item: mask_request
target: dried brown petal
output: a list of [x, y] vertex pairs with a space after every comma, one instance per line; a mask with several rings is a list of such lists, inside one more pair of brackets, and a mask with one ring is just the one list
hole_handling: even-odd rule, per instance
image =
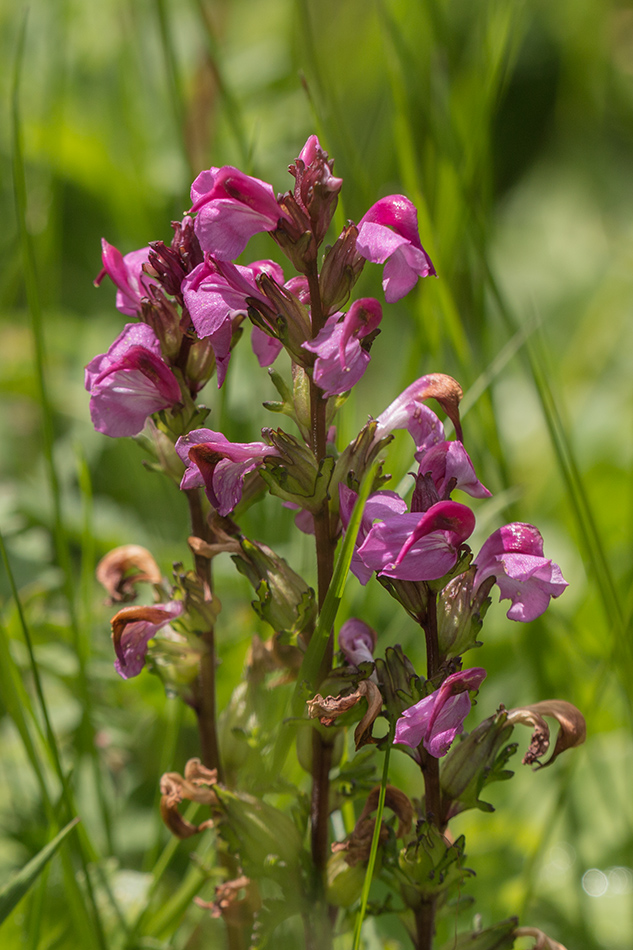
[[544, 932], [537, 928], [529, 927], [519, 927], [514, 930], [513, 935], [515, 938], [532, 936], [537, 940], [531, 950], [567, 950], [564, 946], [558, 942], [547, 936]]
[[462, 441], [462, 433], [459, 415], [459, 404], [463, 395], [463, 390], [455, 379], [445, 374], [430, 374], [426, 377], [429, 384], [420, 398], [433, 398], [438, 401], [454, 425], [457, 438]]
[[[508, 722], [513, 723], [522, 723], [535, 727], [530, 746], [523, 761], [528, 764], [536, 763], [537, 768], [551, 765], [560, 754], [567, 749], [581, 745], [586, 739], [586, 722], [581, 712], [572, 704], [566, 701], [553, 699], [539, 702], [511, 710], [508, 714]], [[556, 719], [559, 725], [559, 730], [553, 753], [545, 764], [537, 761], [549, 748], [549, 729], [542, 716], [548, 716]]]
[[[385, 789], [385, 807], [390, 808], [398, 818], [399, 822], [396, 834], [396, 838], [402, 838], [410, 833], [414, 814], [414, 807], [407, 795], [395, 786], [388, 784]], [[369, 794], [359, 820], [369, 817], [373, 811], [377, 808], [379, 799], [381, 786], [375, 786]]]
[[214, 543], [210, 543], [196, 536], [190, 536], [188, 539], [188, 544], [193, 554], [210, 560], [217, 555], [225, 552], [234, 553], [240, 553], [241, 549], [239, 542], [224, 533], [221, 538]]
[[97, 566], [96, 571], [97, 580], [104, 586], [108, 594], [108, 604], [133, 600], [136, 596], [135, 585], [140, 582], [146, 582], [154, 584], [160, 584], [162, 579], [161, 571], [151, 553], [145, 548], [138, 545], [130, 544], [115, 548], [103, 557]]
[[346, 713], [365, 697], [368, 705], [367, 711], [356, 727], [354, 735], [356, 749], [373, 741], [371, 733], [372, 726], [380, 711], [383, 703], [382, 696], [377, 685], [372, 680], [365, 680], [360, 682], [356, 690], [352, 693], [341, 696], [330, 696], [324, 697], [317, 693], [312, 700], [307, 701], [308, 712], [309, 718], [318, 718], [322, 725], [327, 726], [333, 725], [337, 718]]
[[[370, 792], [360, 816], [351, 834], [343, 842], [335, 842], [330, 846], [333, 853], [345, 853], [345, 861], [351, 867], [368, 860], [375, 827], [375, 818], [369, 817], [377, 809], [381, 786], [375, 786]], [[398, 818], [398, 825], [395, 837], [402, 838], [410, 833], [414, 812], [413, 807], [407, 796], [395, 786], [387, 785], [385, 791], [385, 806], [390, 808]], [[379, 844], [385, 844], [389, 833], [386, 825], [383, 821], [380, 832]]]
[[166, 773], [161, 777], [160, 784], [161, 798], [160, 807], [162, 819], [174, 835], [180, 838], [187, 838], [213, 826], [213, 821], [209, 819], [197, 825], [193, 825], [180, 814], [178, 807], [183, 800], [188, 800], [211, 806], [217, 804], [218, 800], [212, 786], [217, 783], [217, 769], [211, 770], [202, 765], [199, 759], [194, 758], [188, 761], [185, 768], [185, 778], [176, 772]]
[[238, 900], [240, 891], [247, 890], [251, 884], [250, 879], [243, 875], [237, 878], [221, 883], [215, 887], [215, 899], [209, 903], [198, 897], [194, 897], [194, 902], [201, 908], [211, 910], [211, 917], [218, 918], [225, 915], [231, 916], [231, 910], [235, 911], [238, 905], [242, 905], [247, 902], [248, 895]]

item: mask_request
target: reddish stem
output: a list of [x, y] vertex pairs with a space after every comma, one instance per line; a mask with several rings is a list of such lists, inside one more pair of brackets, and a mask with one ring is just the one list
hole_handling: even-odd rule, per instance
[[[215, 676], [216, 660], [214, 627], [210, 627], [201, 637], [205, 647], [200, 663], [200, 672], [194, 687], [194, 708], [197, 718], [203, 764], [209, 768], [217, 768], [219, 781], [222, 781], [222, 770], [217, 733]], [[206, 541], [210, 541], [210, 530], [203, 512], [199, 488], [186, 491], [190, 511], [192, 534]], [[196, 553], [194, 557], [196, 573], [202, 584], [205, 600], [211, 601], [213, 597], [212, 575], [210, 559]]]
[[[332, 748], [316, 730], [313, 735], [312, 790], [311, 809], [311, 839], [313, 862], [323, 876], [329, 853], [329, 773], [331, 765]], [[335, 544], [331, 537], [328, 498], [314, 515], [319, 609], [322, 608], [333, 574]], [[318, 386], [311, 379], [310, 386], [311, 418], [311, 447], [318, 465], [325, 458], [327, 441], [326, 420], [327, 402]], [[313, 339], [325, 323], [320, 295], [318, 273], [315, 261], [309, 269], [307, 275], [310, 295]], [[332, 666], [333, 650], [333, 638], [331, 633], [319, 675], [320, 682], [327, 676]]]

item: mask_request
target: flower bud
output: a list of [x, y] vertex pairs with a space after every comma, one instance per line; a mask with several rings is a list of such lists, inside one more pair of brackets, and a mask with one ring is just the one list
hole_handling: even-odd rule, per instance
[[476, 638], [482, 626], [482, 621], [491, 602], [488, 596], [494, 581], [491, 577], [474, 590], [474, 580], [477, 567], [470, 567], [467, 571], [459, 575], [447, 584], [439, 595], [437, 614], [439, 652], [448, 659], [463, 655], [466, 651], [482, 645]]
[[316, 615], [316, 605], [314, 592], [299, 575], [290, 568], [286, 561], [265, 545], [244, 538], [240, 543], [241, 553], [232, 555], [232, 559], [241, 573], [246, 576], [257, 593], [258, 599], [253, 602], [253, 608], [257, 614], [271, 626], [276, 633], [283, 634], [285, 639], [294, 642], [298, 634], [314, 623]]
[[327, 231], [336, 207], [339, 193], [343, 184], [342, 179], [334, 177], [332, 173], [334, 163], [320, 145], [317, 136], [312, 134], [307, 141], [299, 156], [289, 170], [296, 180], [294, 195], [296, 202], [307, 212], [317, 246], [321, 243]]
[[279, 429], [263, 428], [262, 437], [276, 450], [267, 457], [265, 467], [260, 470], [260, 474], [267, 484], [271, 493], [280, 497], [285, 501], [295, 503], [301, 508], [315, 513], [319, 510], [328, 494], [335, 459], [326, 456], [319, 464], [306, 445]]
[[376, 646], [377, 633], [363, 621], [357, 618], [350, 618], [340, 628], [338, 641], [340, 649], [349, 663], [356, 666], [363, 662], [374, 663], [373, 652]]
[[357, 227], [351, 223], [346, 226], [333, 246], [327, 250], [322, 267], [319, 282], [324, 313], [327, 317], [341, 309], [349, 298], [351, 291], [362, 271], [365, 260], [356, 250]]
[[393, 647], [387, 647], [384, 660], [380, 658], [376, 660], [376, 668], [386, 707], [391, 718], [395, 719], [399, 717], [404, 709], [409, 707], [425, 695], [424, 681], [416, 675], [415, 670], [409, 659], [404, 653], [400, 644]]
[[411, 883], [410, 887], [402, 887], [403, 900], [414, 908], [418, 907], [421, 901], [431, 899], [451, 890], [458, 890], [465, 878], [474, 875], [472, 871], [463, 867], [465, 837], [462, 835], [453, 843], [429, 822], [418, 823], [416, 840], [408, 844], [400, 853], [398, 862], [401, 870]]
[[504, 746], [512, 735], [512, 727], [504, 710], [500, 710], [496, 715], [485, 720], [453, 747], [446, 757], [440, 775], [442, 792], [444, 800], [451, 803], [448, 807], [447, 817], [452, 817], [462, 811], [477, 807], [483, 811], [493, 811], [493, 806], [479, 799], [479, 795], [484, 786], [491, 782], [510, 778], [513, 773], [505, 768], [506, 763], [517, 747], [516, 743]]

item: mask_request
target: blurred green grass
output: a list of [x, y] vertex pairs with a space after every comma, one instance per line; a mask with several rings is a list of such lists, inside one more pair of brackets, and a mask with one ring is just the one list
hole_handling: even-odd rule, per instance
[[[25, 6], [0, 2], [1, 93], [0, 136], [0, 394], [0, 524], [28, 626], [61, 763], [56, 765], [37, 699], [23, 632], [6, 573], [0, 573], [3, 639], [1, 740], [0, 879], [32, 857], [62, 824], [71, 802], [62, 795], [60, 773], [82, 818], [83, 836], [16, 910], [1, 931], [5, 947], [129, 946], [125, 933], [143, 905], [148, 876], [169, 838], [157, 819], [157, 777], [197, 752], [193, 723], [148, 675], [126, 685], [112, 671], [108, 616], [92, 577], [95, 561], [113, 545], [133, 541], [150, 546], [166, 573], [186, 554], [183, 499], [141, 468], [142, 451], [128, 439], [113, 442], [91, 430], [82, 366], [109, 345], [121, 326], [109, 286], [94, 290], [102, 235], [125, 252], [169, 235], [169, 223], [186, 209], [191, 178], [201, 167], [233, 163], [285, 190], [287, 165], [315, 129], [344, 179], [344, 214], [356, 220], [382, 194], [403, 191], [419, 206], [421, 236], [441, 276], [388, 310], [369, 371], [343, 412], [342, 441], [424, 371], [456, 375], [466, 390], [465, 442], [482, 479], [496, 494], [478, 510], [480, 540], [505, 518], [537, 523], [571, 587], [543, 618], [525, 627], [507, 621], [502, 607], [490, 611], [477, 661], [490, 671], [475, 714], [486, 717], [495, 707], [554, 696], [571, 700], [587, 714], [589, 741], [570, 761], [492, 788], [495, 815], [463, 815], [470, 862], [479, 875], [469, 886], [485, 924], [513, 912], [579, 950], [623, 950], [633, 944], [633, 842], [631, 708], [633, 555], [632, 455], [633, 251], [633, 5], [605, 0], [422, 0], [237, 0], [30, 2], [19, 108], [26, 174], [26, 223], [34, 254], [42, 313], [45, 379], [51, 406], [52, 464], [47, 467], [41, 395], [12, 182], [11, 71]], [[272, 418], [257, 408], [273, 391], [248, 352], [237, 352], [225, 395], [204, 394], [229, 437], [250, 439]], [[220, 567], [220, 704], [226, 704], [256, 622], [248, 607], [250, 593], [228, 564]], [[415, 631], [380, 588], [361, 589], [351, 578], [342, 609], [374, 617], [382, 647], [398, 640], [415, 652]], [[215, 924], [195, 908], [169, 922], [144, 921], [135, 946], [192, 948], [223, 939]], [[300, 570], [309, 564], [309, 548], [292, 534], [292, 519], [271, 505], [252, 511], [249, 528], [264, 542], [281, 531], [279, 546]], [[201, 887], [181, 844], [163, 880], [172, 894], [186, 873]], [[397, 481], [408, 471], [410, 449], [404, 438], [395, 441], [388, 467]], [[406, 938], [387, 917], [377, 922], [378, 945]], [[378, 270], [364, 273], [359, 292], [380, 294]], [[413, 781], [403, 757], [394, 756], [391, 780]], [[92, 901], [82, 907], [82, 881], [91, 883]], [[253, 241], [253, 254], [271, 254], [264, 241]], [[55, 497], [62, 516], [56, 542]]]

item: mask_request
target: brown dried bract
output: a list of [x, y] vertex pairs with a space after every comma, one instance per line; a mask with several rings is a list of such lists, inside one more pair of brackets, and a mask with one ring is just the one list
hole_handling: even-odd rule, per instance
[[213, 901], [206, 901], [196, 896], [193, 901], [201, 908], [210, 910], [212, 917], [217, 918], [224, 916], [233, 916], [238, 906], [246, 903], [248, 899], [248, 894], [239, 899], [240, 892], [247, 891], [251, 883], [249, 878], [243, 875], [237, 878], [222, 883], [215, 888], [215, 897]]
[[[367, 861], [369, 857], [375, 826], [375, 819], [370, 817], [377, 807], [379, 801], [381, 786], [376, 786], [371, 791], [352, 833], [342, 842], [336, 842], [332, 844], [331, 849], [333, 853], [345, 852], [345, 861], [350, 866]], [[385, 790], [385, 806], [391, 809], [398, 818], [398, 826], [396, 832], [396, 838], [404, 838], [410, 833], [414, 814], [413, 806], [406, 794], [396, 787], [388, 784]], [[383, 821], [380, 831], [379, 843], [384, 844], [388, 837], [388, 828]]]
[[[523, 759], [523, 764], [533, 764], [538, 768], [551, 765], [560, 754], [567, 749], [581, 745], [586, 739], [586, 722], [580, 711], [569, 702], [554, 699], [539, 702], [511, 710], [508, 714], [508, 722], [514, 724], [519, 723], [532, 726], [534, 730], [530, 745]], [[559, 730], [553, 753], [545, 764], [539, 761], [549, 748], [550, 731], [544, 716], [549, 716], [556, 719], [559, 725]]]
[[433, 398], [437, 400], [455, 426], [456, 437], [461, 441], [462, 433], [459, 415], [459, 404], [463, 395], [463, 390], [455, 379], [445, 374], [430, 374], [427, 376], [428, 384], [421, 398]]
[[567, 950], [564, 946], [551, 938], [538, 928], [528, 927], [519, 927], [514, 930], [513, 935], [516, 939], [522, 936], [529, 937], [534, 937], [536, 941], [533, 945], [532, 950]]
[[193, 825], [180, 814], [178, 807], [183, 800], [188, 800], [211, 806], [218, 804], [218, 800], [213, 787], [217, 782], [217, 769], [211, 770], [202, 765], [198, 757], [190, 760], [186, 763], [184, 779], [179, 773], [172, 772], [166, 773], [161, 777], [160, 784], [161, 797], [160, 808], [163, 821], [174, 835], [180, 838], [187, 838], [213, 826], [213, 821], [209, 819], [197, 825]]
[[321, 694], [316, 694], [312, 700], [307, 701], [309, 718], [318, 718], [322, 725], [327, 726], [333, 725], [336, 719], [351, 709], [364, 698], [368, 705], [367, 711], [357, 726], [354, 734], [355, 746], [357, 750], [364, 745], [374, 742], [371, 732], [373, 724], [382, 707], [383, 699], [378, 687], [372, 680], [365, 680], [361, 682], [353, 693], [342, 696], [328, 696], [324, 698]]
[[145, 548], [138, 545], [130, 544], [115, 548], [103, 557], [97, 566], [96, 571], [97, 580], [103, 585], [109, 595], [106, 603], [110, 604], [134, 600], [137, 595], [135, 584], [142, 582], [160, 584], [162, 580], [162, 575], [157, 563], [150, 552]]

